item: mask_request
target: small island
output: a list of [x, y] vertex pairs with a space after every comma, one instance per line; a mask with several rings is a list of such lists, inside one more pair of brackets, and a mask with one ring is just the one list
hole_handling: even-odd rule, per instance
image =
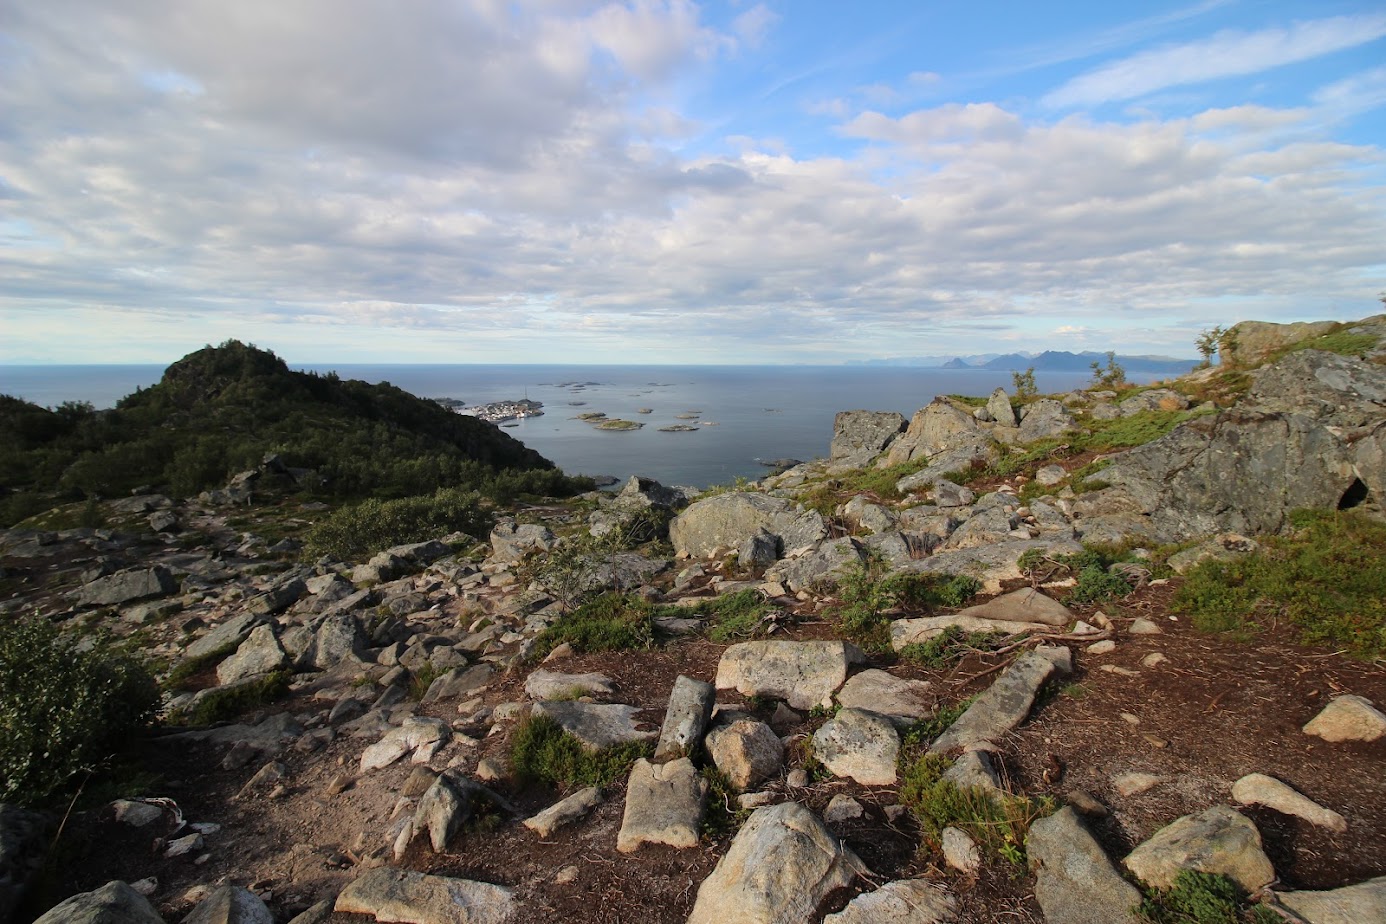
[[644, 423], [621, 419], [606, 419], [596, 424], [596, 429], [610, 431], [623, 431], [638, 430], [644, 427]]
[[659, 428], [659, 432], [692, 432], [700, 428], [684, 424], [678, 424]]

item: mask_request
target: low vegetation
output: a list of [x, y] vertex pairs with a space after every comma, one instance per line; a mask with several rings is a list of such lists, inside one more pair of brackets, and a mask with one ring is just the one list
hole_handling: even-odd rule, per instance
[[653, 754], [653, 745], [648, 742], [629, 743], [591, 752], [576, 738], [564, 731], [556, 721], [545, 715], [530, 715], [520, 721], [510, 738], [510, 768], [518, 778], [527, 782], [540, 782], [567, 789], [609, 785], [624, 779], [637, 759]]
[[172, 723], [204, 726], [234, 719], [249, 711], [269, 704], [283, 697], [288, 693], [292, 672], [286, 669], [266, 674], [240, 684], [215, 689], [202, 696], [190, 711], [169, 717]]
[[990, 632], [968, 632], [957, 625], [947, 627], [938, 635], [929, 640], [904, 646], [897, 654], [900, 660], [939, 670], [961, 660], [970, 654], [991, 652], [997, 648], [1002, 634]]
[[1217, 632], [1248, 632], [1285, 620], [1298, 628], [1305, 642], [1339, 646], [1360, 657], [1371, 660], [1386, 655], [1386, 570], [1380, 566], [1386, 551], [1386, 524], [1354, 510], [1342, 511], [1297, 511], [1292, 514], [1289, 534], [1264, 537], [1262, 550], [1230, 561], [1205, 561], [1190, 571], [1171, 604], [1175, 611], [1190, 614], [1197, 628]]
[[390, 500], [370, 499], [338, 509], [312, 528], [305, 538], [304, 552], [309, 558], [324, 555], [347, 561], [363, 561], [379, 551], [396, 545], [429, 540], [455, 531], [474, 536], [485, 536], [493, 523], [491, 511], [477, 492], [452, 488], [438, 490], [434, 494]]
[[701, 605], [694, 611], [699, 615], [708, 617], [710, 622], [708, 637], [716, 643], [730, 643], [753, 638], [764, 629], [767, 617], [775, 610], [757, 590], [749, 589], [725, 595]]
[[1276, 924], [1285, 920], [1268, 907], [1247, 904], [1245, 892], [1227, 876], [1188, 869], [1179, 872], [1171, 888], [1150, 890], [1136, 910], [1140, 918], [1150, 924]]
[[45, 620], [0, 620], [0, 801], [40, 807], [62, 796], [108, 766], [121, 747], [153, 720], [160, 697], [153, 678], [135, 661], [116, 653], [101, 641], [79, 649]]
[[884, 562], [872, 558], [847, 574], [839, 583], [837, 596], [840, 602], [834, 613], [839, 630], [848, 638], [870, 651], [881, 652], [890, 650], [889, 616], [885, 612], [897, 606], [928, 611], [940, 607], [958, 608], [981, 589], [981, 583], [970, 577], [936, 573], [884, 575]]
[[580, 653], [648, 648], [653, 645], [653, 623], [654, 607], [646, 601], [632, 595], [617, 593], [605, 593], [583, 604], [571, 613], [565, 615], [538, 635], [531, 653], [532, 659], [541, 659], [560, 644], [566, 643]]

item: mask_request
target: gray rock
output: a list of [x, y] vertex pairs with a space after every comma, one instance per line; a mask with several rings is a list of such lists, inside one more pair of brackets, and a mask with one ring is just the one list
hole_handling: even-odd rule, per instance
[[892, 647], [898, 652], [908, 645], [925, 642], [941, 634], [953, 625], [967, 632], [996, 632], [1012, 634], [1043, 631], [1048, 627], [1041, 623], [1013, 622], [976, 618], [959, 614], [946, 614], [941, 616], [893, 620], [890, 627]]
[[1168, 561], [1171, 568], [1180, 574], [1185, 574], [1197, 565], [1207, 560], [1231, 561], [1258, 550], [1260, 546], [1255, 540], [1233, 533], [1222, 533], [1191, 548], [1185, 549], [1171, 556]]
[[124, 882], [113, 881], [94, 891], [73, 895], [52, 908], [37, 919], [34, 924], [164, 924], [163, 920], [145, 898]]
[[1019, 425], [1018, 442], [1025, 443], [1056, 436], [1077, 429], [1077, 423], [1071, 412], [1059, 401], [1052, 399], [1040, 399], [1027, 406], [1024, 416]]
[[1056, 465], [1047, 465], [1038, 469], [1035, 474], [1035, 481], [1044, 487], [1053, 486], [1060, 483], [1068, 477], [1066, 470], [1062, 466]]
[[733, 689], [745, 696], [766, 696], [785, 700], [794, 709], [810, 709], [815, 705], [831, 706], [832, 695], [844, 682], [850, 665], [863, 661], [862, 653], [849, 643], [838, 641], [755, 641], [732, 645], [724, 651], [719, 662], [715, 684], [718, 690]]
[[783, 744], [768, 724], [752, 719], [741, 719], [725, 725], [716, 726], [707, 734], [704, 745], [716, 768], [723, 773], [734, 791], [745, 792], [766, 779], [778, 775], [783, 765]]
[[1386, 875], [1362, 883], [1325, 891], [1301, 891], [1277, 893], [1279, 903], [1310, 924], [1386, 924]]
[[525, 694], [534, 700], [545, 700], [568, 699], [584, 695], [610, 695], [616, 691], [611, 678], [598, 673], [570, 674], [549, 671], [541, 668], [532, 672], [525, 682]]
[[888, 467], [921, 458], [931, 459], [940, 454], [965, 448], [970, 451], [985, 446], [990, 440], [970, 412], [960, 409], [941, 396], [914, 414], [905, 432], [894, 440], [887, 451], [876, 463], [880, 467]]
[[1055, 814], [1033, 822], [1026, 839], [1026, 854], [1036, 877], [1035, 895], [1048, 924], [1136, 924], [1140, 919], [1132, 912], [1142, 899], [1141, 893], [1123, 878], [1071, 807], [1065, 807]]
[[1124, 861], [1125, 868], [1148, 886], [1170, 888], [1181, 869], [1226, 875], [1248, 892], [1255, 892], [1275, 878], [1275, 872], [1263, 849], [1259, 831], [1249, 819], [1227, 806], [1214, 806], [1198, 814], [1183, 816], [1160, 830], [1130, 853]]
[[990, 755], [984, 750], [969, 750], [960, 755], [943, 775], [943, 779], [962, 789], [976, 788], [995, 793], [1004, 793], [1000, 780]]
[[478, 664], [464, 668], [454, 668], [433, 681], [422, 699], [422, 703], [431, 703], [446, 699], [458, 699], [471, 695], [487, 686], [493, 678], [496, 669], [491, 664]]
[[492, 548], [492, 558], [499, 562], [512, 564], [517, 563], [533, 551], [547, 551], [553, 549], [557, 542], [552, 532], [542, 525], [532, 524], [517, 525], [513, 517], [503, 517], [498, 520], [489, 537]]
[[1067, 607], [1037, 590], [1029, 588], [1021, 588], [988, 601], [959, 611], [958, 615], [985, 620], [1043, 624], [1052, 627], [1060, 627], [1070, 625], [1077, 618]]
[[697, 847], [707, 785], [688, 758], [680, 758], [664, 764], [652, 764], [642, 758], [635, 761], [628, 783], [622, 825], [618, 834], [617, 845], [618, 852], [629, 853], [646, 844], [661, 844], [677, 848]]
[[1318, 804], [1278, 779], [1262, 774], [1254, 773], [1242, 777], [1233, 784], [1232, 793], [1233, 800], [1242, 805], [1262, 805], [1284, 814], [1293, 815], [1311, 823], [1341, 833], [1347, 831], [1347, 823], [1342, 815]]
[[897, 412], [877, 412], [862, 410], [840, 411], [835, 415], [833, 436], [830, 445], [830, 460], [837, 462], [849, 460], [860, 467], [887, 448], [890, 444], [906, 427], [906, 419]]
[[893, 786], [897, 780], [896, 768], [900, 742], [898, 734], [890, 721], [874, 713], [852, 708], [843, 708], [813, 735], [814, 755], [835, 776], [849, 778], [868, 786]]
[[783, 549], [789, 550], [813, 544], [826, 535], [826, 525], [818, 513], [804, 509], [783, 498], [747, 492], [734, 492], [696, 501], [670, 523], [670, 539], [678, 556], [699, 558], [709, 556], [720, 550], [738, 549], [750, 537], [763, 530], [779, 538]]
[[998, 506], [989, 509], [979, 510], [961, 524], [940, 547], [947, 550], [969, 549], [981, 546], [994, 546], [1013, 537], [1011, 532], [1021, 525], [1013, 510]]
[[219, 887], [199, 903], [184, 920], [183, 924], [274, 924], [274, 917], [259, 896], [242, 887], [228, 884]]
[[689, 499], [687, 493], [683, 488], [665, 486], [653, 479], [632, 475], [627, 481], [615, 498], [614, 505], [623, 510], [634, 511], [652, 509], [670, 510], [686, 505]]
[[738, 565], [743, 568], [764, 568], [774, 563], [782, 553], [780, 539], [762, 528], [754, 534], [746, 538], [737, 549]]
[[933, 714], [932, 701], [928, 693], [930, 685], [927, 681], [905, 680], [878, 669], [870, 669], [852, 676], [836, 694], [837, 702], [843, 707], [867, 710], [886, 717], [898, 726], [906, 726]]
[[287, 580], [277, 582], [265, 592], [250, 600], [246, 605], [245, 610], [259, 616], [273, 616], [282, 613], [308, 593], [306, 581], [296, 575]]
[[998, 387], [990, 396], [985, 407], [992, 420], [1002, 426], [1007, 427], [1014, 427], [1018, 425], [1019, 421], [1016, 413], [1005, 390]]
[[96, 579], [85, 585], [77, 593], [77, 604], [82, 605], [94, 605], [109, 606], [118, 605], [142, 599], [169, 596], [178, 590], [177, 582], [170, 571], [161, 565], [145, 569], [130, 569]]
[[968, 876], [975, 876], [980, 868], [982, 861], [980, 850], [972, 837], [964, 831], [950, 825], [943, 830], [941, 838], [941, 846], [945, 861], [948, 866]]
[[404, 924], [503, 924], [512, 919], [516, 909], [510, 889], [491, 884], [381, 867], [368, 871], [351, 883], [339, 894], [334, 905], [334, 912], [372, 915], [380, 922], [400, 922]]
[[595, 704], [562, 701], [536, 702], [532, 710], [533, 715], [544, 715], [554, 720], [567, 732], [575, 737], [587, 748], [593, 751], [619, 744], [647, 740], [656, 736], [656, 731], [639, 729], [640, 723], [633, 717], [643, 709], [634, 706], [617, 704]]
[[1152, 389], [1121, 401], [1118, 406], [1121, 415], [1129, 417], [1143, 412], [1161, 410], [1186, 410], [1189, 406], [1188, 398], [1171, 389]]
[[456, 785], [446, 773], [437, 777], [418, 803], [413, 820], [413, 828], [416, 833], [428, 832], [431, 847], [435, 853], [441, 853], [471, 815], [471, 803], [468, 788]]
[[866, 872], [863, 863], [848, 849], [840, 844], [812, 812], [797, 803], [788, 802], [755, 810], [737, 834], [728, 851], [700, 887], [688, 924], [809, 924], [818, 907], [831, 891], [849, 886], [859, 872]]
[[823, 817], [825, 822], [831, 825], [839, 824], [861, 818], [865, 813], [862, 804], [844, 793], [837, 793], [830, 801], [824, 811]]
[[949, 924], [957, 919], [956, 900], [942, 887], [921, 879], [889, 881], [876, 890], [857, 896], [840, 912], [828, 915], [823, 920], [823, 924]]
[[1328, 333], [1336, 325], [1332, 321], [1281, 323], [1254, 321], [1243, 321], [1233, 326], [1221, 345], [1222, 359], [1232, 365], [1253, 366], [1268, 358], [1273, 353], [1287, 346]]
[[1353, 695], [1344, 695], [1335, 698], [1313, 719], [1303, 727], [1303, 732], [1330, 742], [1355, 741], [1374, 741], [1386, 734], [1386, 716], [1364, 697]]
[[218, 664], [216, 671], [218, 683], [224, 685], [285, 668], [289, 663], [285, 653], [277, 640], [273, 627], [269, 625], [260, 625], [255, 628], [232, 656]]
[[351, 571], [351, 581], [356, 584], [377, 584], [393, 581], [409, 573], [412, 564], [406, 559], [384, 550], [371, 557], [366, 563], [359, 565]]
[[542, 838], [548, 838], [558, 829], [580, 820], [593, 810], [601, 801], [601, 789], [594, 786], [580, 790], [548, 808], [525, 820], [523, 824]]
[[365, 749], [360, 760], [360, 772], [366, 772], [387, 766], [410, 752], [423, 753], [433, 750], [450, 738], [450, 728], [443, 720], [427, 717], [411, 716], [401, 725], [388, 731], [381, 740]]
[[839, 579], [858, 567], [865, 559], [864, 545], [853, 537], [845, 536], [822, 543], [809, 554], [784, 560], [776, 564], [766, 572], [765, 579], [777, 581], [795, 592], [802, 590], [813, 590], [820, 591], [835, 586]]
[[934, 504], [941, 508], [953, 508], [966, 506], [972, 504], [976, 500], [976, 495], [971, 489], [948, 480], [940, 478], [934, 481], [932, 489]]
[[841, 510], [841, 516], [849, 529], [877, 534], [890, 532], [896, 528], [896, 517], [891, 511], [871, 501], [864, 495], [856, 495]]
[[715, 689], [713, 685], [680, 674], [674, 683], [653, 759], [658, 762], [681, 757], [691, 757], [702, 739], [710, 719], [715, 698]]
[[995, 442], [988, 437], [978, 434], [975, 438], [959, 445], [927, 456], [927, 465], [919, 471], [898, 480], [895, 487], [904, 495], [931, 487], [940, 479], [952, 472], [967, 470], [977, 465], [985, 465], [996, 460], [999, 454]]
[[929, 746], [930, 753], [943, 753], [983, 741], [998, 739], [1017, 727], [1028, 715], [1040, 688], [1052, 675], [1071, 673], [1071, 656], [1067, 648], [1040, 648], [1026, 654], [1014, 663], [941, 735]]
[[327, 616], [317, 629], [313, 641], [305, 652], [302, 659], [307, 666], [320, 670], [329, 670], [348, 658], [359, 658], [366, 648], [367, 642], [355, 616], [347, 611]]

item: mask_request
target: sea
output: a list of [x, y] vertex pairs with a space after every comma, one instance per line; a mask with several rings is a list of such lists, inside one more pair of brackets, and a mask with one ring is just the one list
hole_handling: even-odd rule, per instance
[[[605, 475], [623, 480], [636, 474], [668, 484], [704, 487], [765, 476], [767, 463], [784, 459], [809, 460], [827, 456], [836, 412], [854, 409], [898, 412], [908, 417], [939, 394], [986, 395], [999, 386], [1012, 390], [1012, 374], [1005, 371], [875, 366], [682, 366], [331, 364], [294, 367], [369, 382], [387, 382], [424, 398], [454, 398], [472, 405], [526, 398], [543, 403], [543, 415], [502, 424], [504, 430], [572, 474]], [[0, 392], [49, 407], [73, 400], [108, 409], [136, 389], [156, 384], [165, 367], [153, 365], [0, 365]], [[1086, 374], [1036, 372], [1037, 386], [1043, 394], [1067, 391], [1087, 383]], [[584, 412], [643, 423], [638, 431], [602, 431], [577, 418]], [[663, 432], [661, 428], [678, 425], [695, 427], [689, 432]]]

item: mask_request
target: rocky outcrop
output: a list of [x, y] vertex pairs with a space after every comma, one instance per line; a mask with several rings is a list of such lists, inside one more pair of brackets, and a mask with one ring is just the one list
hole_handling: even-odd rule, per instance
[[826, 526], [821, 515], [804, 509], [785, 499], [757, 493], [731, 492], [695, 502], [670, 523], [670, 539], [677, 556], [700, 558], [738, 549], [749, 539], [763, 530], [779, 539], [781, 553], [813, 544], [826, 536]]
[[916, 412], [904, 433], [895, 439], [876, 464], [882, 468], [909, 462], [916, 459], [930, 459], [940, 453], [965, 451], [971, 456], [983, 457], [992, 453], [993, 442], [970, 412], [961, 409], [945, 398], [935, 398], [930, 404]]
[[1232, 326], [1223, 337], [1220, 346], [1223, 361], [1235, 366], [1250, 367], [1262, 362], [1281, 349], [1330, 332], [1337, 324], [1331, 321], [1280, 323], [1253, 321], [1243, 321]]
[[906, 427], [905, 417], [897, 413], [856, 410], [839, 412], [835, 415], [833, 435], [830, 445], [830, 461], [839, 465], [859, 468], [865, 465], [874, 457], [889, 447], [891, 443]]
[[382, 867], [368, 871], [347, 886], [336, 899], [334, 912], [371, 915], [379, 922], [398, 922], [402, 924], [504, 924], [512, 919], [515, 911], [511, 890], [492, 884]]
[[849, 666], [862, 660], [861, 652], [849, 643], [840, 641], [756, 641], [732, 645], [724, 651], [719, 662], [715, 683], [718, 690], [733, 689], [745, 696], [767, 696], [785, 700], [792, 708], [809, 709], [818, 705], [829, 706], [834, 692], [844, 683]]

